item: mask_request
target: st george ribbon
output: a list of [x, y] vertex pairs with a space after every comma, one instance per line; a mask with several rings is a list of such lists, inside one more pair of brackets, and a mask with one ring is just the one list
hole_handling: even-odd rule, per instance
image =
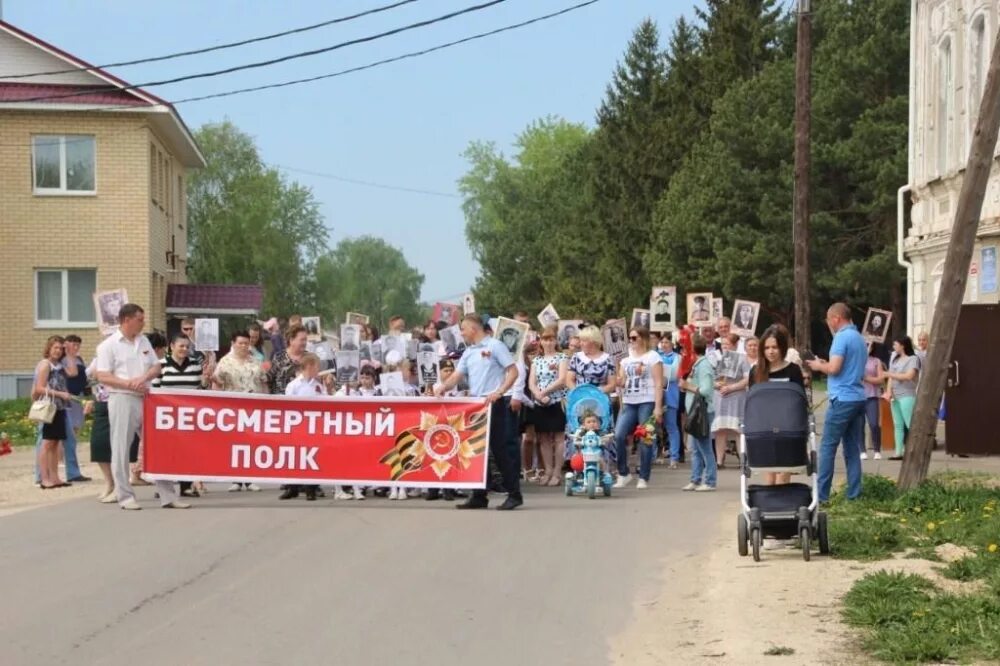
[[490, 411], [483, 398], [325, 397], [306, 398], [205, 391], [152, 390], [145, 398], [143, 430], [145, 476], [155, 480], [251, 481], [267, 483], [397, 486], [465, 489], [485, 487]]

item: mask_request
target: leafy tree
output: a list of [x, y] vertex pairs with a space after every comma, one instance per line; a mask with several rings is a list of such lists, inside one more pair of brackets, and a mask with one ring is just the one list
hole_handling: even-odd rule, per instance
[[400, 250], [390, 245], [383, 239], [369, 236], [341, 240], [334, 249], [317, 259], [315, 271], [317, 309], [324, 316], [340, 322], [348, 311], [359, 312], [370, 315], [373, 325], [384, 331], [390, 317], [397, 315], [403, 316], [409, 324], [417, 324], [424, 318], [425, 308], [418, 301], [425, 277], [408, 263]]
[[478, 309], [489, 312], [510, 312], [517, 309], [543, 308], [551, 291], [566, 292], [559, 284], [581, 276], [574, 264], [576, 256], [567, 249], [581, 232], [580, 220], [584, 205], [579, 178], [574, 176], [573, 165], [589, 138], [587, 129], [552, 117], [532, 124], [521, 133], [515, 143], [516, 153], [510, 161], [491, 144], [473, 143], [464, 154], [472, 166], [458, 186], [465, 197], [466, 236], [481, 270], [474, 290]]
[[195, 282], [259, 284], [264, 286], [264, 311], [286, 315], [302, 309], [312, 301], [310, 282], [315, 259], [326, 247], [326, 231], [316, 202], [310, 190], [295, 183], [287, 183], [279, 172], [264, 165], [252, 138], [228, 122], [204, 125], [196, 133], [196, 138], [206, 158], [207, 167], [192, 174], [188, 181], [188, 277]]

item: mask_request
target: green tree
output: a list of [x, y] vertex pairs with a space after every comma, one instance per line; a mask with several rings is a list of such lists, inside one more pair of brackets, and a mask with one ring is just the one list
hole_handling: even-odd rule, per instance
[[382, 239], [370, 236], [344, 239], [332, 250], [320, 257], [316, 262], [315, 275], [316, 305], [322, 316], [341, 322], [347, 311], [366, 313], [380, 330], [385, 330], [389, 318], [395, 315], [403, 316], [410, 325], [421, 323], [426, 311], [418, 300], [425, 277], [407, 262], [402, 252]]
[[551, 117], [531, 124], [516, 138], [514, 159], [508, 160], [493, 144], [473, 143], [464, 154], [471, 167], [458, 184], [463, 195], [467, 239], [481, 270], [474, 289], [478, 309], [489, 312], [510, 312], [517, 309], [540, 309], [553, 295], [571, 291], [563, 283], [578, 280], [585, 275], [570, 247], [587, 233], [579, 223], [585, 205], [579, 178], [574, 176], [580, 153], [590, 137], [584, 126]]
[[311, 283], [314, 261], [326, 247], [326, 230], [316, 202], [310, 190], [295, 183], [288, 183], [277, 170], [267, 167], [262, 161], [252, 138], [227, 121], [222, 123], [205, 125], [196, 132], [196, 138], [206, 158], [207, 167], [192, 174], [188, 181], [188, 277], [194, 282], [259, 284], [264, 286], [264, 311], [284, 315], [304, 310], [312, 301]]

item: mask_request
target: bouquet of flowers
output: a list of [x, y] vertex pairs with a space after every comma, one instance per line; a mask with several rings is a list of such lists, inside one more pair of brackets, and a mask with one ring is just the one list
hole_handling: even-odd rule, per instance
[[651, 418], [644, 423], [637, 426], [633, 432], [633, 438], [636, 443], [652, 444], [656, 434], [656, 425], [654, 417], [649, 417]]

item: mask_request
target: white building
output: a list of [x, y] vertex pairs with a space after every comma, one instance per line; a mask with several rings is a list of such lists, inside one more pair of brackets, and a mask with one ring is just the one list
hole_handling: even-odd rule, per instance
[[[1000, 0], [911, 0], [909, 163], [908, 184], [899, 191], [899, 261], [908, 268], [908, 304], [907, 329], [912, 335], [923, 329], [929, 330], [970, 146], [1000, 17]], [[994, 162], [984, 205], [964, 303], [998, 303], [997, 254], [1000, 243], [1000, 165]], [[904, 231], [907, 195], [912, 203], [909, 229]]]

